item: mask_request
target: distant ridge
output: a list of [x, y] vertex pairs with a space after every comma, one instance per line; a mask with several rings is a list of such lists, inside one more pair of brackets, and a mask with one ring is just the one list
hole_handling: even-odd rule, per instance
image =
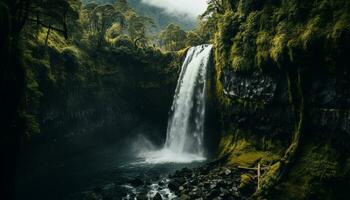
[[[142, 16], [146, 16], [151, 18], [154, 20], [156, 27], [153, 31], [158, 31], [163, 29], [171, 23], [176, 24], [180, 26], [185, 30], [190, 30], [194, 29], [196, 25], [196, 21], [185, 15], [177, 16], [172, 15], [165, 12], [164, 9], [143, 3], [142, 4], [142, 0], [128, 0], [128, 1], [130, 5], [138, 14]], [[116, 1], [114, 0], [82, 0], [82, 3], [85, 4], [93, 2], [95, 2], [99, 4], [112, 4]]]

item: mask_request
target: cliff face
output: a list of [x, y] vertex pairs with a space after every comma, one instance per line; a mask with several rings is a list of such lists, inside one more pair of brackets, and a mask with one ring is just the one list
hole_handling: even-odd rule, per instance
[[[164, 53], [152, 47], [144, 48], [138, 48], [128, 40], [121, 40], [117, 46], [109, 46], [102, 49], [97, 49], [82, 43], [76, 43], [66, 40], [60, 35], [53, 32], [45, 45], [45, 29], [34, 34], [26, 33], [24, 60], [27, 71], [25, 94], [25, 110], [23, 114], [27, 123], [26, 131], [30, 139], [26, 144], [30, 145], [27, 149], [38, 149], [48, 155], [75, 153], [89, 147], [98, 145], [102, 142], [118, 142], [129, 137], [134, 137], [142, 132], [154, 142], [162, 143], [163, 134], [162, 130], [166, 129], [168, 113], [172, 100], [182, 60], [186, 51], [175, 53]], [[46, 152], [39, 149], [54, 147], [52, 152]], [[40, 147], [44, 145], [48, 147]]]
[[[350, 158], [348, 141], [350, 141], [350, 78], [349, 71], [350, 63], [348, 56], [350, 49], [350, 2], [337, 0], [313, 0], [309, 1], [291, 0], [287, 1], [283, 0], [245, 1], [224, 2], [224, 12], [216, 14], [218, 21], [218, 30], [215, 37], [216, 93], [218, 105], [221, 115], [221, 139], [219, 147], [221, 157], [225, 157], [228, 164], [246, 167], [256, 167], [260, 165], [266, 168], [259, 179], [258, 188], [254, 193], [255, 197], [273, 199], [345, 199], [346, 190], [350, 185]], [[249, 187], [249, 181], [254, 182], [255, 177], [241, 176], [248, 184], [241, 184], [242, 188]]]

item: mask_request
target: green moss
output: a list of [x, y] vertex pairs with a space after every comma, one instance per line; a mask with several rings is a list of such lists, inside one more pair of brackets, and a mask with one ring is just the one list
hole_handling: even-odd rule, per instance
[[261, 69], [262, 67], [262, 65], [267, 62], [270, 58], [270, 54], [269, 52], [271, 37], [269, 33], [264, 31], [260, 31], [258, 34], [256, 41], [257, 47], [257, 51], [256, 56], [257, 64]]
[[338, 160], [339, 158], [338, 153], [332, 147], [327, 144], [323, 145], [313, 144], [309, 144], [302, 149], [300, 155], [294, 165], [290, 169], [286, 176], [278, 187], [278, 190], [285, 191], [276, 197], [276, 195], [272, 198], [277, 199], [333, 199], [331, 190], [335, 190], [331, 186], [326, 184], [337, 179], [340, 171], [340, 168]]
[[270, 55], [273, 60], [277, 63], [278, 63], [282, 62], [284, 53], [285, 53], [287, 41], [286, 34], [281, 33], [283, 34], [278, 34], [274, 35], [273, 40], [272, 38], [272, 43], [270, 51]]
[[269, 165], [279, 159], [279, 155], [274, 152], [268, 151], [257, 150], [252, 144], [244, 140], [239, 140], [241, 141], [237, 141], [236, 146], [229, 159], [229, 164], [252, 167], [256, 165], [259, 163], [265, 165]]
[[280, 159], [280, 149], [279, 145], [268, 145], [265, 151], [262, 147], [261, 149], [262, 143], [253, 138], [250, 133], [245, 133], [241, 131], [237, 131], [233, 134], [228, 134], [222, 137], [220, 143], [219, 147], [220, 151], [220, 156], [228, 156], [227, 160], [228, 164], [236, 166], [251, 167], [255, 167], [259, 163], [263, 165], [268, 166]]
[[[65, 48], [68, 46], [69, 46], [67, 40], [61, 35], [55, 31], [51, 31], [48, 40], [48, 47], [56, 49], [60, 52]], [[44, 46], [47, 34], [47, 28], [43, 28], [38, 32], [37, 36], [37, 40], [38, 44]]]
[[250, 174], [242, 174], [241, 176], [239, 188], [241, 192], [246, 193], [250, 193], [248, 192], [254, 191], [254, 190], [256, 183], [255, 184], [256, 180], [257, 179], [253, 179], [255, 178]]
[[[350, 3], [345, 1], [329, 0], [293, 1], [280, 1], [267, 3], [250, 1], [239, 1], [230, 5], [233, 6], [226, 9], [226, 13], [217, 16], [218, 30], [215, 36], [215, 55], [217, 78], [216, 88], [222, 114], [223, 122], [228, 123], [231, 116], [230, 109], [241, 110], [248, 108], [264, 108], [257, 102], [247, 101], [240, 99], [230, 99], [224, 95], [221, 80], [221, 74], [224, 69], [248, 74], [257, 73], [282, 72], [278, 74], [286, 75], [290, 102], [293, 106], [295, 111], [295, 130], [290, 134], [292, 137], [291, 141], [287, 141], [290, 145], [286, 147], [279, 146], [278, 150], [261, 150], [258, 144], [263, 136], [253, 133], [223, 130], [231, 135], [222, 138], [220, 145], [221, 155], [229, 155], [228, 163], [236, 165], [253, 165], [269, 157], [275, 157], [269, 161], [274, 164], [263, 177], [264, 190], [275, 186], [285, 173], [299, 156], [299, 149], [302, 143], [308, 143], [304, 138], [306, 133], [304, 129], [306, 121], [307, 106], [308, 99], [307, 95], [308, 81], [312, 79], [310, 75], [315, 68], [328, 70], [331, 75], [340, 72], [345, 63], [340, 56], [347, 55], [339, 49], [347, 49], [350, 30]], [[324, 173], [325, 177], [332, 176], [332, 164], [323, 161], [324, 168], [328, 169]], [[324, 176], [314, 174], [310, 172], [312, 176], [319, 177]], [[223, 127], [229, 127], [226, 123]], [[324, 181], [328, 178], [320, 178]]]

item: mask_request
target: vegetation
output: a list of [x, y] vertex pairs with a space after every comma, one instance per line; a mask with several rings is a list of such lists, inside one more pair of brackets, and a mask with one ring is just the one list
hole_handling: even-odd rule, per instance
[[[296, 175], [303, 164], [299, 159], [307, 154], [307, 148], [314, 148], [315, 144], [309, 144], [313, 137], [310, 131], [310, 111], [315, 100], [310, 100], [311, 96], [310, 89], [313, 82], [320, 81], [314, 76], [323, 77], [330, 77], [341, 79], [348, 71], [343, 67], [350, 65], [346, 58], [344, 49], [350, 48], [340, 44], [349, 44], [349, 3], [345, 1], [292, 1], [277, 1], [273, 2], [267, 1], [232, 1], [228, 2], [218, 1], [212, 1], [207, 12], [211, 13], [210, 18], [215, 19], [217, 31], [215, 37], [216, 50], [215, 54], [217, 79], [217, 96], [222, 108], [223, 120], [238, 114], [225, 111], [233, 106], [242, 111], [253, 108], [257, 113], [266, 112], [270, 106], [262, 106], [248, 100], [227, 98], [223, 93], [223, 78], [227, 72], [242, 74], [277, 77], [284, 77], [289, 97], [289, 103], [293, 106], [295, 121], [294, 131], [290, 135], [278, 136], [278, 130], [272, 130], [273, 141], [284, 145], [277, 145], [272, 157], [263, 155], [270, 154], [270, 149], [258, 150], [262, 140], [261, 133], [253, 131], [249, 134], [249, 129], [237, 133], [237, 138], [223, 137], [221, 145], [222, 151], [230, 155], [229, 160], [233, 165], [253, 165], [257, 163], [266, 164], [263, 158], [272, 158], [273, 163], [269, 164], [270, 170], [263, 175], [260, 189], [255, 192], [255, 198], [290, 199], [315, 199], [316, 197], [306, 195], [289, 196], [293, 191], [297, 191], [298, 184], [289, 184], [291, 179], [299, 181], [303, 180], [305, 193], [312, 192], [311, 185], [317, 185], [324, 189], [326, 180], [318, 179], [316, 174], [310, 172]], [[327, 157], [325, 152], [321, 151], [316, 155], [305, 158], [311, 166], [318, 161], [317, 155]], [[325, 169], [329, 166], [338, 166], [341, 160], [334, 159], [323, 163]], [[318, 148], [327, 148], [331, 151], [344, 151], [333, 145], [323, 144]], [[270, 196], [270, 191], [278, 187], [283, 196]], [[237, 123], [224, 121], [233, 125], [236, 130], [241, 127]], [[253, 148], [247, 148], [247, 141], [253, 141]], [[290, 139], [288, 148], [284, 148], [286, 139]], [[283, 184], [287, 187], [281, 188], [277, 185]], [[343, 180], [348, 179], [347, 175], [343, 176]], [[321, 194], [317, 193], [316, 198], [320, 198]], [[335, 172], [331, 176], [339, 172], [332, 167]], [[313, 182], [304, 182], [312, 178]], [[336, 188], [329, 189], [334, 191]], [[231, 135], [231, 132], [225, 134]]]
[[[77, 0], [33, 1], [26, 0], [14, 1], [0, 0], [0, 18], [1, 32], [0, 36], [1, 56], [1, 75], [0, 84], [1, 96], [0, 100], [2, 125], [1, 132], [1, 157], [3, 165], [1, 174], [2, 192], [2, 199], [14, 199], [14, 174], [16, 159], [21, 143], [28, 143], [29, 138], [63, 138], [62, 129], [52, 130], [52, 127], [70, 127], [72, 133], [78, 126], [75, 119], [82, 115], [77, 110], [84, 110], [90, 115], [90, 110], [94, 110], [92, 118], [99, 117], [102, 108], [119, 106], [126, 104], [123, 109], [129, 109], [135, 112], [148, 114], [143, 107], [155, 107], [151, 103], [158, 104], [161, 113], [167, 114], [168, 101], [168, 91], [173, 91], [182, 59], [175, 53], [163, 52], [154, 46], [148, 46], [150, 39], [148, 32], [153, 23], [150, 18], [138, 15], [125, 1], [118, 1], [113, 4], [107, 5], [87, 4], [83, 5]], [[160, 101], [149, 102], [149, 96], [158, 91]], [[163, 114], [159, 114], [159, 118], [151, 120], [164, 120]], [[90, 128], [97, 132], [98, 127]], [[60, 110], [57, 114], [56, 109]]]
[[[196, 27], [196, 23], [195, 19], [193, 19], [187, 16], [168, 15], [162, 8], [160, 8], [146, 4], [141, 0], [127, 0], [129, 7], [131, 7], [137, 13], [141, 16], [147, 17], [153, 19], [155, 27], [151, 27], [150, 31], [153, 33], [157, 33], [162, 30], [166, 28], [169, 24], [177, 24], [184, 28], [185, 31], [191, 30]], [[112, 4], [116, 2], [116, 0], [82, 0], [83, 4], [88, 4], [94, 2], [102, 5], [105, 4]]]
[[[342, 199], [350, 186], [350, 164], [348, 125], [326, 122], [342, 117], [348, 120], [348, 103], [350, 34], [350, 2], [338, 0], [286, 0], [262, 1], [242, 0], [237, 1], [209, 0], [207, 11], [199, 17], [197, 27], [193, 27], [193, 22], [184, 22], [174, 16], [167, 16], [157, 8], [146, 6], [141, 8], [139, 0], [94, 1], [64, 0], [41, 1], [37, 0], [0, 0], [0, 61], [0, 112], [3, 130], [0, 134], [0, 154], [5, 169], [0, 172], [3, 198], [10, 199], [14, 196], [14, 188], [6, 182], [12, 182], [19, 145], [48, 132], [52, 138], [62, 137], [63, 125], [72, 133], [79, 132], [79, 125], [75, 120], [83, 115], [89, 115], [95, 122], [101, 115], [112, 112], [101, 124], [112, 127], [119, 111], [129, 111], [156, 124], [165, 121], [175, 85], [182, 61], [189, 47], [206, 43], [214, 43], [215, 87], [211, 97], [215, 98], [215, 108], [220, 120], [219, 151], [218, 156], [226, 159], [226, 165], [254, 168], [261, 165], [265, 169], [257, 183], [256, 178], [248, 173], [242, 173], [240, 188], [255, 199]], [[266, 86], [265, 80], [270, 80], [275, 86], [271, 99], [265, 101], [267, 95], [255, 99], [229, 91], [234, 87], [253, 93]], [[315, 123], [317, 112], [337, 112], [335, 117], [324, 117]], [[244, 90], [229, 82], [244, 76], [240, 84], [246, 84]], [[157, 116], [149, 120], [150, 111], [146, 107], [151, 107]], [[89, 124], [95, 132], [100, 132], [100, 123], [95, 126]], [[334, 129], [324, 128], [327, 123], [332, 125]], [[127, 116], [122, 116], [123, 123], [127, 124]], [[253, 92], [248, 90], [251, 85], [255, 87]], [[137, 121], [131, 115], [129, 121]], [[249, 80], [258, 80], [251, 84]]]

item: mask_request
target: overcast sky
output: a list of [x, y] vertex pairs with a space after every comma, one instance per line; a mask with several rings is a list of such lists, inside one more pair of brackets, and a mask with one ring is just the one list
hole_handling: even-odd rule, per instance
[[164, 8], [167, 12], [176, 14], [177, 13], [189, 14], [190, 16], [195, 17], [196, 17], [204, 12], [207, 6], [206, 0], [141, 0], [145, 3], [159, 7]]

